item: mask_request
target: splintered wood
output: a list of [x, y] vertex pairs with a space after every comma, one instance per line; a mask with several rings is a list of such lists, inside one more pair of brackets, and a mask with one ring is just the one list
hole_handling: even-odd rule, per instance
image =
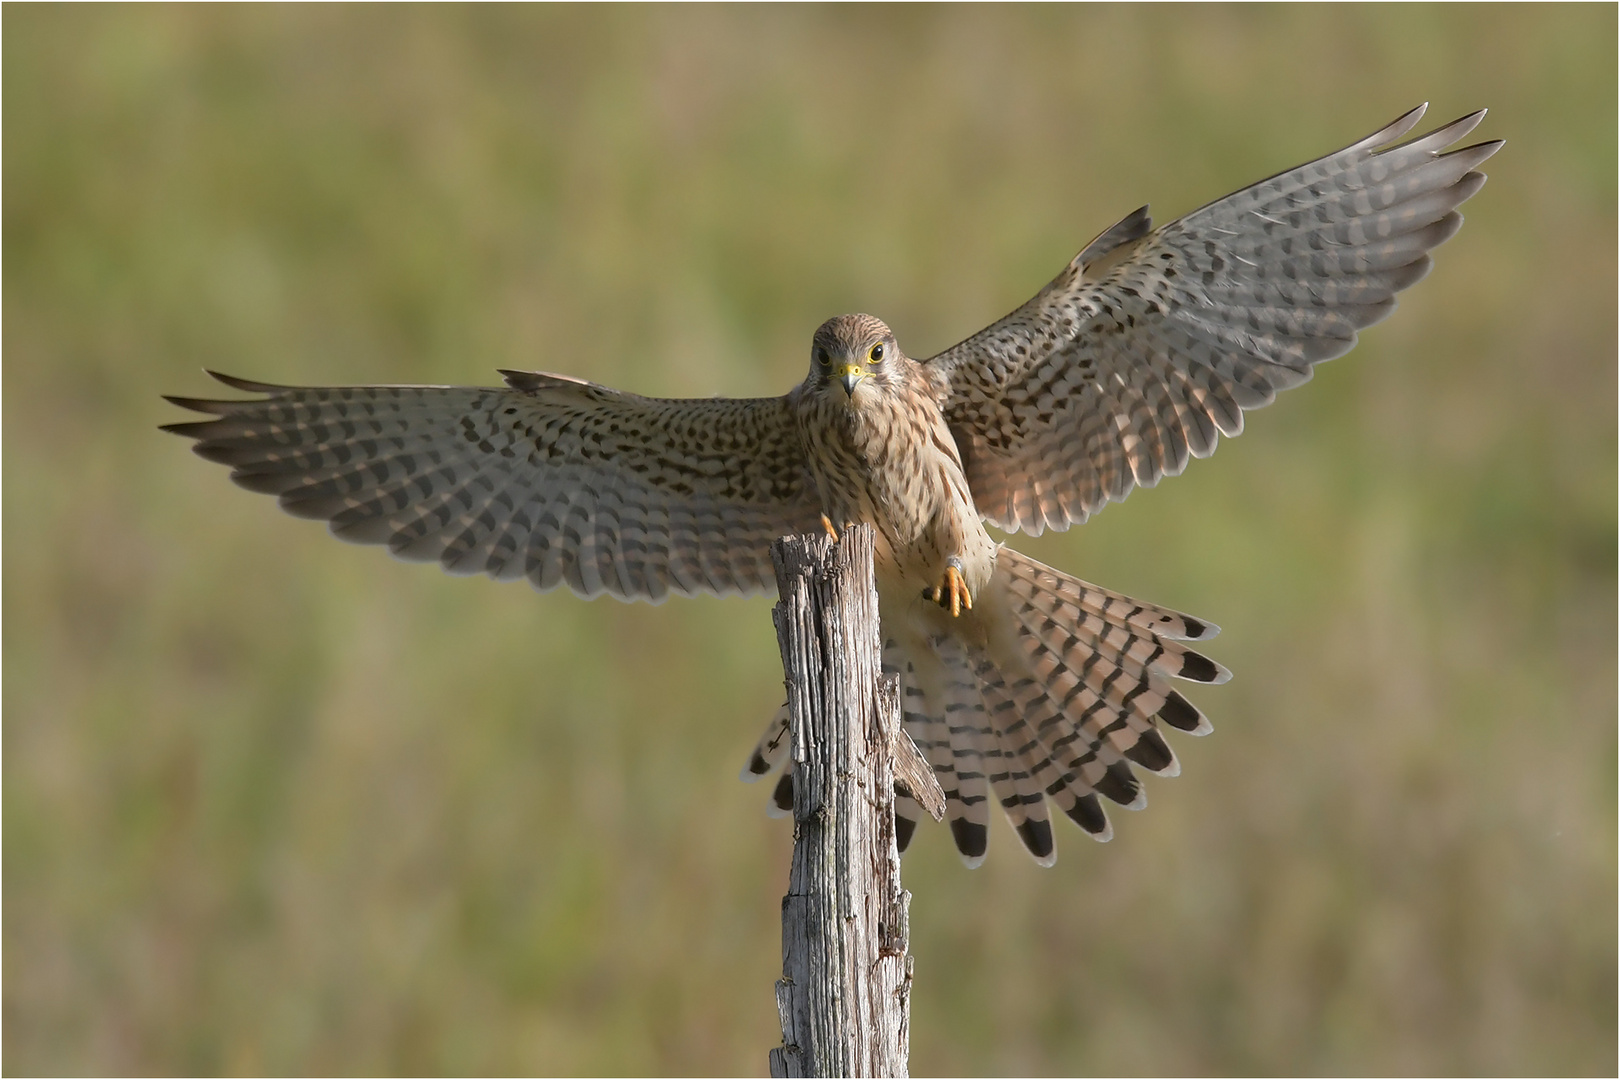
[[784, 1044], [769, 1053], [772, 1077], [907, 1076], [912, 959], [907, 955], [909, 894], [902, 889], [892, 814], [897, 757], [906, 789], [924, 788], [917, 801], [944, 809], [937, 781], [901, 727], [898, 683], [881, 672], [878, 602], [873, 579], [873, 533], [867, 526], [847, 529], [837, 544], [824, 535], [783, 538], [772, 546], [780, 599], [773, 613], [784, 665], [790, 712], [795, 839], [789, 888], [783, 902], [783, 977], [776, 985]]

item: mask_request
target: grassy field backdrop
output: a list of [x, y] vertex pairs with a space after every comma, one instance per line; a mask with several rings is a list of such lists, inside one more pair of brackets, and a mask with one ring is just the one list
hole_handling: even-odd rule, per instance
[[203, 365], [276, 382], [487, 382], [497, 367], [548, 368], [655, 395], [778, 394], [802, 377], [811, 329], [843, 310], [881, 314], [915, 356], [941, 349], [1026, 299], [1101, 228], [1148, 199], [1161, 220], [1363, 135], [1424, 99], [1435, 123], [1490, 105], [1478, 138], [1507, 138], [1463, 230], [1393, 317], [1215, 455], [1078, 530], [1018, 545], [1086, 578], [1212, 618], [1226, 628], [1212, 650], [1238, 677], [1198, 695], [1217, 733], [1175, 742], [1185, 767], [1102, 847], [1064, 826], [1056, 869], [1036, 868], [1000, 822], [984, 869], [962, 869], [942, 828], [924, 829], [906, 863], [916, 959], [912, 1062], [917, 1073], [1608, 1073], [1616, 1070], [1616, 10], [1598, 7], [870, 8], [8, 7], [4, 14], [4, 1065], [7, 1073], [761, 1073], [779, 1035], [772, 994], [790, 832], [735, 775], [781, 688], [766, 599], [626, 605], [455, 578], [341, 543], [240, 489], [155, 426], [181, 417], [158, 393], [209, 393]]

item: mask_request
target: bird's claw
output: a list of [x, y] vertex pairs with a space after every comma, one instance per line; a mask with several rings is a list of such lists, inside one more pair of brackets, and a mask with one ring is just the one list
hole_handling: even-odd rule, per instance
[[834, 543], [840, 542], [842, 533], [854, 527], [856, 523], [846, 521], [841, 530], [834, 525], [827, 515], [823, 513], [821, 517], [821, 524]]
[[953, 560], [946, 565], [940, 583], [930, 590], [925, 591], [924, 596], [948, 610], [953, 617], [959, 617], [963, 609], [972, 610], [972, 599], [959, 566]]

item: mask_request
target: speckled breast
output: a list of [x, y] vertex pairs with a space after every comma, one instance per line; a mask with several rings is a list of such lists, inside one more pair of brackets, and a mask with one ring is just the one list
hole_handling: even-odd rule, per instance
[[969, 577], [987, 577], [995, 548], [979, 522], [950, 435], [933, 404], [875, 397], [852, 406], [820, 399], [809, 403], [798, 413], [811, 467], [827, 517], [838, 527], [857, 522], [871, 524], [877, 533], [878, 573], [913, 579], [919, 589], [934, 584], [951, 554], [985, 567]]

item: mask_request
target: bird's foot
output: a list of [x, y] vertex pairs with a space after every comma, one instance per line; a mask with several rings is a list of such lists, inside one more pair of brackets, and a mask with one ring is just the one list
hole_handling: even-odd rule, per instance
[[854, 527], [856, 523], [846, 521], [840, 530], [836, 527], [824, 512], [821, 516], [821, 524], [831, 539], [836, 543], [840, 542], [842, 533]]
[[972, 610], [972, 598], [963, 577], [961, 560], [952, 555], [948, 560], [939, 584], [928, 590], [924, 590], [924, 598], [931, 600], [949, 611], [953, 617], [959, 617], [963, 609]]

